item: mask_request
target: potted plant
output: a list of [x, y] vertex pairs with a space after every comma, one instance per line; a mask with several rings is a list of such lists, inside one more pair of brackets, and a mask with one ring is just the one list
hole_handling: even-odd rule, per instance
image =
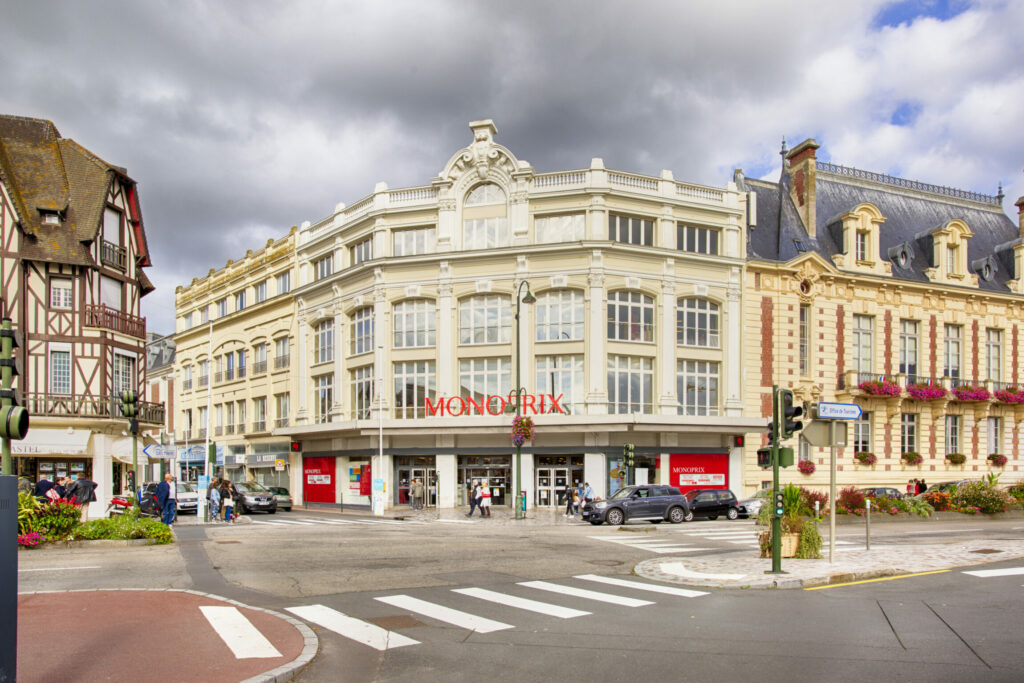
[[928, 401], [942, 399], [947, 395], [947, 391], [944, 387], [928, 383], [913, 383], [906, 387], [907, 393], [913, 398], [917, 400]]
[[883, 378], [879, 380], [870, 380], [862, 382], [858, 385], [859, 389], [870, 395], [889, 397], [898, 397], [902, 392], [901, 388], [896, 384], [887, 379]]
[[1020, 391], [1004, 389], [994, 391], [994, 395], [995, 399], [1003, 403], [1016, 404], [1020, 404], [1024, 403], [1024, 391]]
[[513, 423], [511, 435], [513, 445], [520, 446], [524, 443], [534, 438], [535, 430], [534, 424], [532, 418], [525, 416], [517, 416], [513, 417]]
[[877, 462], [877, 457], [873, 454], [869, 452], [859, 452], [854, 455], [855, 460], [860, 464], [866, 466], [874, 466]]
[[995, 453], [991, 453], [987, 458], [992, 465], [996, 467], [1001, 467], [1005, 466], [1008, 460], [1007, 456], [1001, 454]]
[[797, 465], [798, 469], [802, 474], [806, 475], [810, 475], [814, 473], [816, 469], [815, 463], [811, 460], [802, 460]]
[[908, 465], [914, 466], [922, 464], [923, 460], [923, 456], [918, 453], [914, 452], [906, 452], [901, 455], [901, 459]]
[[956, 465], [963, 465], [966, 461], [966, 455], [961, 453], [948, 453], [945, 457], [951, 464]]
[[986, 401], [992, 396], [984, 386], [968, 385], [961, 385], [953, 389], [952, 393], [956, 400], [966, 402], [971, 402]]
[[[781, 557], [793, 557], [801, 559], [819, 559], [822, 541], [810, 508], [807, 504], [801, 487], [789, 484], [782, 489], [784, 513], [781, 522], [782, 535], [780, 541]], [[771, 557], [772, 536], [770, 528], [758, 535], [761, 557]], [[767, 525], [771, 515], [771, 506], [762, 506], [758, 523]]]

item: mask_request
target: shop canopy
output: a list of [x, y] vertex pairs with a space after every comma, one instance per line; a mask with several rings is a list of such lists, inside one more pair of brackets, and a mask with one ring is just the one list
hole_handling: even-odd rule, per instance
[[92, 432], [84, 429], [57, 429], [31, 428], [24, 440], [11, 440], [11, 451], [13, 455], [35, 456], [62, 455], [79, 456], [88, 454], [88, 443]]

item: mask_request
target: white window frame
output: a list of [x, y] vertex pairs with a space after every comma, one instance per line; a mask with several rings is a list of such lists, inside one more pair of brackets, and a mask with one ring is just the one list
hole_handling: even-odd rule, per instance
[[914, 452], [918, 452], [918, 441], [919, 421], [917, 413], [901, 413], [900, 434], [901, 453]]
[[241, 311], [245, 309], [246, 305], [246, 294], [245, 290], [243, 290], [235, 293], [234, 301], [235, 311]]
[[488, 295], [475, 295], [461, 299], [459, 307], [459, 344], [464, 345], [508, 344], [511, 340], [512, 314], [510, 299], [505, 295], [490, 294]]
[[852, 340], [853, 344], [853, 368], [861, 375], [874, 373], [874, 317], [865, 315], [855, 314], [853, 320]]
[[314, 397], [314, 422], [318, 424], [328, 423], [330, 420], [330, 413], [333, 402], [333, 372], [313, 377]]
[[50, 345], [49, 352], [50, 356], [49, 363], [49, 390], [51, 394], [68, 395], [73, 395], [72, 350], [71, 344], [54, 344]]
[[943, 370], [944, 376], [953, 379], [959, 379], [962, 375], [962, 326], [954, 324], [946, 323], [943, 328], [944, 332], [943, 341]]
[[436, 252], [436, 226], [394, 230], [392, 234], [393, 242], [393, 255], [396, 257], [422, 255]]
[[373, 364], [350, 370], [350, 384], [352, 399], [352, 418], [358, 420], [370, 419], [374, 397], [375, 377]]
[[471, 397], [483, 406], [487, 396], [494, 395], [508, 396], [512, 393], [511, 370], [511, 359], [507, 357], [478, 358], [460, 359], [459, 368], [460, 396]]
[[536, 243], [559, 243], [583, 241], [585, 237], [586, 220], [584, 212], [553, 215], [536, 216], [534, 220], [535, 238]]
[[137, 379], [137, 356], [133, 354], [118, 351], [114, 351], [113, 355], [112, 372], [112, 386], [115, 396], [119, 397], [121, 392], [125, 390], [139, 390], [136, 385]]
[[718, 255], [720, 251], [720, 230], [715, 228], [677, 223], [677, 250], [689, 253], [709, 255]]
[[373, 351], [374, 347], [375, 323], [375, 311], [371, 305], [354, 311], [350, 319], [351, 355], [357, 355]]
[[289, 425], [290, 401], [290, 392], [275, 394], [275, 410], [276, 418], [275, 427], [285, 427]]
[[653, 363], [650, 358], [635, 356], [609, 355], [607, 361], [608, 410], [610, 414], [630, 414], [637, 413], [652, 414], [653, 378]]
[[705, 348], [720, 348], [721, 341], [720, 336], [720, 308], [718, 304], [710, 300], [699, 297], [685, 297], [677, 299], [676, 321], [677, 325], [676, 336], [678, 346]]
[[570, 341], [583, 339], [585, 327], [585, 298], [582, 291], [574, 289], [560, 289], [542, 293], [534, 306], [536, 314], [536, 338], [537, 342], [550, 341]]
[[987, 443], [988, 449], [986, 455], [998, 453], [1003, 455], [1002, 439], [1003, 427], [1002, 422], [1002, 418], [997, 416], [991, 416], [987, 418]]
[[536, 385], [538, 393], [543, 394], [548, 393], [557, 398], [562, 395], [559, 406], [565, 414], [581, 414], [585, 411], [584, 354], [574, 354], [572, 355], [536, 356]]
[[426, 398], [436, 399], [436, 365], [434, 361], [419, 360], [397, 362], [393, 364], [394, 391], [395, 401], [394, 416], [398, 419], [412, 419], [425, 417], [426, 409]]
[[314, 280], [321, 280], [326, 278], [333, 274], [333, 253], [329, 253], [313, 261], [314, 275]]
[[354, 244], [350, 248], [351, 262], [353, 266], [373, 259], [373, 237], [372, 235]]
[[919, 321], [906, 319], [900, 319], [900, 326], [899, 371], [906, 376], [908, 382], [915, 383], [920, 374], [919, 369]]
[[649, 218], [609, 213], [609, 228], [608, 232], [610, 241], [641, 246], [653, 246], [653, 220]]
[[71, 278], [59, 277], [52, 277], [50, 280], [50, 308], [73, 309], [74, 304], [73, 289], [73, 281]]
[[463, 222], [463, 250], [471, 250], [488, 249], [506, 247], [511, 244], [507, 217], [497, 217], [466, 218]]
[[327, 319], [317, 323], [314, 328], [314, 364], [318, 364], [330, 362], [334, 360], [334, 323], [333, 319]]
[[872, 413], [868, 411], [863, 411], [858, 419], [853, 420], [852, 441], [854, 452], [872, 452]]
[[947, 415], [945, 417], [945, 451], [947, 455], [953, 453], [962, 453], [961, 446], [961, 416], [957, 415]]
[[811, 325], [811, 306], [808, 304], [800, 304], [799, 311], [799, 338], [798, 342], [799, 346], [799, 372], [802, 377], [806, 377], [810, 375]]
[[624, 341], [642, 343], [655, 343], [655, 308], [653, 298], [639, 291], [633, 290], [618, 290], [607, 294], [607, 333], [609, 341]]
[[254, 303], [257, 304], [261, 303], [267, 299], [267, 281], [265, 280], [254, 285]]
[[987, 379], [1001, 384], [1003, 375], [1002, 370], [1002, 360], [1003, 330], [994, 328], [986, 328], [986, 369]]
[[481, 183], [472, 188], [465, 196], [464, 206], [468, 207], [503, 204], [507, 202], [507, 197], [503, 189], [495, 183]]
[[394, 329], [394, 348], [427, 348], [436, 346], [436, 306], [433, 301], [424, 299], [402, 301], [395, 304], [393, 311], [392, 322]]
[[719, 407], [720, 393], [720, 363], [716, 361], [681, 359], [677, 361], [676, 383], [677, 387], [678, 414], [692, 416], [717, 416], [721, 413]]
[[276, 294], [279, 295], [290, 292], [290, 271], [285, 271], [285, 272], [277, 274], [275, 280]]

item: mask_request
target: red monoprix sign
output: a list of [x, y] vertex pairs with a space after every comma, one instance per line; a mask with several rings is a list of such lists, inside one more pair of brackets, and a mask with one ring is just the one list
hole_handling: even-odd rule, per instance
[[[515, 406], [514, 399], [510, 400], [511, 396], [499, 395], [489, 395], [479, 398], [458, 396], [445, 398], [440, 396], [436, 401], [432, 401], [429, 397], [425, 398], [426, 416], [458, 416], [475, 414], [480, 415], [502, 415], [509, 405]], [[560, 403], [565, 395], [560, 393], [557, 397], [551, 394], [523, 394], [522, 414], [536, 414], [565, 413]]]
[[728, 453], [682, 454], [670, 454], [670, 475], [669, 484], [677, 487], [683, 492], [693, 489], [701, 488], [726, 489], [729, 484], [728, 476], [729, 458]]

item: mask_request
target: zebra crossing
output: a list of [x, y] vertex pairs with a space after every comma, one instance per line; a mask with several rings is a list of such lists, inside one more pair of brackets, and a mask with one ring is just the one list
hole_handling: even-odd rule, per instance
[[[680, 527], [671, 527], [666, 531], [674, 536], [667, 537], [660, 531], [651, 536], [635, 534], [593, 535], [588, 538], [605, 542], [613, 543], [658, 554], [677, 554], [719, 550], [721, 547], [701, 546], [700, 542], [717, 541], [744, 548], [760, 549], [757, 538], [758, 528], [752, 523], [733, 524], [712, 521], [688, 523]], [[861, 546], [850, 541], [836, 540], [836, 546]], [[680, 541], [673, 538], [677, 534], [689, 539]], [[840, 548], [836, 550], [853, 550], [854, 548]]]
[[341, 519], [331, 519], [312, 517], [277, 517], [270, 519], [260, 517], [260, 519], [252, 519], [251, 524], [256, 526], [297, 527], [325, 526], [330, 527], [347, 526], [351, 527], [368, 526], [394, 526], [421, 525], [428, 524], [428, 522], [413, 520], [358, 519], [349, 518]]
[[[459, 602], [457, 607], [405, 594], [378, 596], [374, 600], [423, 617], [428, 620], [478, 633], [489, 633], [517, 628], [514, 623], [516, 614], [526, 612], [556, 619], [573, 619], [593, 614], [585, 609], [585, 600], [627, 608], [639, 608], [656, 604], [653, 600], [643, 599], [626, 593], [637, 591], [681, 598], [703, 597], [707, 592], [629, 579], [583, 574], [571, 578], [576, 581], [619, 588], [615, 593], [572, 585], [568, 579], [559, 582], [537, 581], [520, 581], [515, 585], [525, 589], [572, 598], [576, 606], [572, 607], [492, 589], [479, 587], [452, 588], [449, 593]], [[419, 640], [321, 604], [289, 606], [286, 611], [308, 622], [348, 639], [379, 651], [419, 645]], [[479, 610], [495, 611], [493, 605], [499, 605], [501, 621], [496, 620], [493, 614], [481, 614], [464, 609], [467, 604], [478, 606]]]

